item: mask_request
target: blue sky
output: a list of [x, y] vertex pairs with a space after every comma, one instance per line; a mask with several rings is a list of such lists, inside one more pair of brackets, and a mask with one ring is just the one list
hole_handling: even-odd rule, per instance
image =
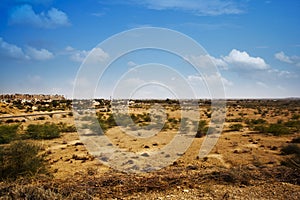
[[[0, 4], [0, 93], [57, 93], [71, 97], [77, 72], [82, 62], [89, 52], [101, 42], [115, 34], [129, 29], [149, 26], [166, 28], [178, 31], [192, 38], [203, 46], [219, 70], [218, 75], [207, 78], [213, 81], [215, 77], [221, 78], [224, 84], [226, 97], [249, 98], [300, 97], [299, 87], [300, 83], [300, 1], [296, 0], [180, 0], [147, 0], [143, 1], [131, 0], [126, 1], [116, 0], [79, 0], [73, 1], [51, 0], [2, 0]], [[109, 97], [114, 81], [108, 81], [117, 78], [117, 74], [121, 75], [132, 67], [149, 62], [160, 62], [163, 57], [169, 60], [168, 65], [186, 65], [182, 61], [175, 59], [170, 62], [171, 56], [160, 56], [155, 52], [147, 52], [141, 53], [133, 53], [115, 63], [110, 71], [106, 73], [104, 79], [107, 85], [98, 91], [99, 97]], [[191, 84], [203, 80], [200, 76], [191, 72], [187, 67], [180, 71]], [[159, 97], [168, 97], [165, 91], [158, 92], [157, 88], [148, 87]], [[151, 91], [140, 96], [152, 95]]]

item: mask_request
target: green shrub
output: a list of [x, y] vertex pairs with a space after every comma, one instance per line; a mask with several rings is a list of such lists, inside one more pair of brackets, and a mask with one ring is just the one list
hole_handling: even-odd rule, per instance
[[290, 128], [283, 124], [278, 124], [277, 122], [277, 124], [261, 125], [263, 124], [252, 126], [251, 129], [260, 133], [270, 133], [275, 136], [278, 136], [286, 134], [291, 134], [292, 132], [292, 130]]
[[198, 125], [198, 129], [195, 137], [197, 138], [201, 138], [201, 137], [205, 136], [208, 130], [207, 123], [205, 120], [200, 120]]
[[252, 120], [247, 120], [245, 121], [246, 123], [251, 125], [264, 124], [266, 123], [266, 120], [262, 119], [250, 119]]
[[295, 132], [299, 132], [300, 130], [300, 121], [298, 120], [290, 120], [292, 121], [288, 121], [284, 123], [285, 126], [290, 128], [291, 130]]
[[228, 122], [241, 122], [244, 120], [241, 118], [235, 118], [233, 119], [225, 119], [227, 123]]
[[15, 124], [13, 125], [4, 125], [0, 126], [0, 144], [3, 144], [8, 143], [15, 139], [17, 135], [17, 131], [19, 126], [19, 124]]
[[58, 125], [60, 132], [76, 132], [77, 130], [75, 126], [73, 125], [68, 125], [64, 123], [59, 123]]
[[[102, 116], [98, 117], [98, 121], [99, 123], [98, 125], [98, 123], [93, 123], [93, 127], [96, 126], [99, 126], [99, 125], [100, 124], [100, 125], [101, 129], [102, 129], [104, 133], [107, 129], [114, 127], [115, 126], [117, 126], [117, 123], [116, 123], [113, 115], [111, 113], [106, 120], [103, 116], [102, 118]], [[97, 128], [95, 127], [95, 130], [98, 131], [99, 131], [99, 127]]]
[[289, 128], [281, 124], [270, 124], [267, 131], [270, 133], [271, 133], [276, 136], [287, 134], [290, 134], [291, 132]]
[[230, 130], [233, 131], [240, 131], [243, 127], [243, 125], [239, 123], [237, 124], [233, 124], [229, 126]]
[[60, 137], [60, 131], [58, 126], [54, 124], [41, 124], [33, 125], [35, 124], [30, 124], [27, 129], [27, 133], [29, 137], [29, 138], [36, 139], [51, 139]]
[[144, 113], [144, 117], [143, 115], [144, 119], [144, 121], [147, 122], [151, 122], [151, 118], [149, 114]]
[[267, 133], [268, 131], [267, 132], [268, 128], [266, 125], [257, 125], [259, 126], [254, 126], [252, 129], [252, 130], [257, 131], [261, 133]]
[[106, 120], [106, 122], [109, 128], [116, 126], [118, 125], [116, 123], [114, 117], [112, 114], [110, 115], [109, 116]]
[[39, 154], [40, 147], [39, 146], [22, 141], [17, 141], [12, 143], [8, 146], [0, 148], [0, 179], [14, 179], [21, 176], [32, 176], [38, 173], [47, 173], [44, 156]]

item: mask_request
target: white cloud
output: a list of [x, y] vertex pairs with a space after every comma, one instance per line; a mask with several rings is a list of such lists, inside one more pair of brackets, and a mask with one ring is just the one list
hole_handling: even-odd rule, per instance
[[73, 53], [72, 54], [70, 57], [71, 60], [77, 62], [83, 62], [86, 57], [89, 53], [88, 51], [82, 50], [83, 51], [78, 50]]
[[239, 14], [243, 12], [243, 11], [238, 4], [230, 0], [220, 1], [222, 0], [209, 0], [211, 1], [205, 0], [163, 0], [165, 1], [157, 0], [145, 0], [143, 1], [133, 0], [130, 2], [132, 2], [145, 6], [150, 9], [161, 10], [180, 10], [184, 11], [191, 12], [194, 14], [199, 15], [213, 16], [227, 14]]
[[224, 63], [224, 60], [216, 58], [212, 56], [209, 56], [209, 57], [215, 65], [221, 69], [227, 69], [228, 65], [225, 61]]
[[68, 45], [65, 49], [65, 51], [70, 52], [75, 51], [75, 49], [73, 47], [69, 46]]
[[284, 54], [284, 52], [280, 51], [282, 52], [277, 53], [274, 55], [276, 59], [277, 59], [282, 62], [290, 63], [291, 65], [292, 61], [289, 57]]
[[55, 26], [65, 26], [70, 25], [68, 18], [68, 16], [64, 12], [59, 10], [55, 8], [51, 8], [48, 12], [48, 18], [49, 19], [45, 18], [47, 23], [48, 22], [50, 26], [50, 27]]
[[222, 58], [216, 58], [210, 55], [190, 56], [186, 56], [185, 59], [191, 63], [199, 67], [206, 68], [210, 68], [215, 66], [219, 68], [219, 69], [226, 70], [230, 68], [232, 69], [247, 70], [262, 70], [269, 69], [269, 67], [263, 59], [259, 57], [251, 57], [247, 52], [234, 49], [229, 53], [229, 55], [221, 57]]
[[25, 55], [22, 49], [22, 48], [19, 47], [13, 44], [10, 44], [6, 42], [0, 37], [0, 57], [2, 57], [10, 59], [29, 59], [29, 57]]
[[226, 69], [228, 65], [221, 59], [219, 59], [209, 55], [201, 55], [199, 56], [186, 56], [185, 59], [186, 60], [192, 64], [198, 66], [196, 67], [205, 68], [218, 67], [222, 69]]
[[274, 75], [276, 75], [276, 77], [283, 78], [298, 78], [298, 75], [294, 73], [288, 72], [290, 71], [283, 70], [273, 69], [269, 69], [271, 70], [266, 71], [273, 76]]
[[52, 8], [46, 12], [37, 13], [36, 14], [31, 5], [25, 4], [26, 5], [22, 5], [15, 8], [10, 17], [10, 22], [11, 24], [15, 24], [28, 25], [40, 28], [54, 28], [62, 26], [69, 26], [70, 24], [68, 17], [64, 12], [59, 10], [55, 8]]
[[[216, 58], [212, 56], [208, 55], [200, 56], [186, 56], [185, 59], [195, 65], [199, 67], [205, 67], [210, 68], [216, 66], [222, 70], [226, 70], [227, 73], [234, 72], [238, 74], [253, 80], [266, 80], [266, 79], [270, 80], [281, 79], [281, 80], [295, 78], [299, 77], [297, 73], [293, 73], [289, 71], [272, 68], [265, 62], [263, 58], [250, 56], [247, 52], [234, 49], [226, 56], [221, 56], [220, 58]], [[296, 56], [289, 57], [293, 64], [300, 66], [300, 58]], [[231, 86], [232, 82], [228, 81], [228, 80], [221, 77], [224, 85]], [[212, 80], [213, 77], [206, 77], [207, 80]], [[196, 77], [190, 77], [192, 79]], [[283, 57], [281, 53], [279, 54]], [[287, 56], [283, 54], [285, 57]]]
[[198, 98], [225, 98], [226, 94], [226, 89], [231, 90], [233, 83], [224, 77], [219, 73], [212, 73], [214, 74], [206, 75], [191, 75], [187, 77], [187, 81], [193, 89], [195, 93]]
[[288, 56], [282, 51], [280, 52], [279, 52], [274, 55], [276, 59], [282, 62], [295, 65], [300, 67], [300, 57], [298, 56]]
[[70, 46], [67, 46], [65, 49], [65, 54], [69, 54], [72, 61], [78, 62], [82, 62], [87, 58], [88, 58], [87, 62], [97, 63], [98, 62], [102, 62], [109, 58], [109, 55], [100, 48], [95, 48], [91, 50], [78, 50]]
[[64, 50], [64, 51], [63, 55], [64, 54], [70, 55], [69, 59], [75, 62], [83, 62], [86, 57], [89, 53], [89, 51], [83, 50], [78, 50], [74, 48], [71, 46], [67, 46]]
[[244, 51], [242, 52], [238, 50], [234, 49], [233, 49], [228, 56], [223, 57], [223, 60], [229, 64], [235, 67], [242, 69], [249, 69], [264, 70], [269, 68], [269, 67], [262, 58], [258, 57], [251, 57], [248, 53]]
[[0, 57], [7, 59], [27, 60], [46, 60], [50, 59], [54, 57], [53, 53], [49, 51], [46, 49], [41, 49], [39, 50], [29, 46], [24, 50], [16, 45], [5, 42], [1, 37], [0, 40]]
[[32, 47], [27, 47], [26, 52], [29, 57], [35, 60], [48, 60], [53, 58], [54, 57], [53, 53], [45, 49], [41, 49], [39, 50]]
[[209, 85], [212, 85], [216, 83], [217, 82], [222, 82], [224, 86], [228, 87], [233, 85], [233, 82], [232, 82], [225, 78], [219, 73], [215, 73], [215, 74], [203, 76], [197, 75], [192, 75], [188, 76], [187, 80], [191, 83], [194, 84], [194, 83], [198, 84], [200, 82], [205, 82]]
[[94, 63], [103, 62], [109, 58], [109, 57], [108, 53], [104, 52], [101, 48], [96, 48], [92, 49], [89, 53], [87, 62]]

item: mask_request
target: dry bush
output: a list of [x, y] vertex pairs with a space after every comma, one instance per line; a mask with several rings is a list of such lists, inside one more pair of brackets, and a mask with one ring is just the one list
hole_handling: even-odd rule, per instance
[[60, 130], [58, 126], [54, 124], [50, 124], [47, 123], [43, 124], [31, 124], [28, 126], [26, 131], [29, 138], [36, 139], [51, 139], [60, 137]]
[[19, 124], [15, 124], [13, 125], [1, 125], [0, 128], [0, 144], [5, 144], [10, 142], [16, 138], [17, 136], [17, 131], [19, 127]]
[[300, 170], [300, 147], [296, 144], [290, 144], [286, 146], [285, 146], [281, 149], [281, 153], [284, 155], [292, 155], [286, 158], [285, 160], [281, 162], [281, 164], [287, 166], [291, 168]]
[[47, 173], [44, 156], [39, 154], [40, 147], [34, 144], [22, 141], [16, 141], [5, 147], [0, 147], [0, 179], [15, 179], [21, 176], [33, 176], [39, 173]]
[[[21, 182], [13, 185], [10, 186], [12, 187], [7, 188], [4, 186], [0, 187], [0, 197], [1, 195], [3, 199], [20, 199], [31, 200], [35, 199], [42, 200], [59, 200], [63, 199], [62, 196], [53, 189], [48, 189], [42, 185], [34, 184], [25, 184]], [[5, 183], [7, 184], [6, 186], [10, 185], [9, 183]]]

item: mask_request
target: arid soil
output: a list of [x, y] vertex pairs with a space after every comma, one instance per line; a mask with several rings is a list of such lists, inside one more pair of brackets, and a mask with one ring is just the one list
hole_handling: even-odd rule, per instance
[[[291, 167], [284, 165], [284, 161], [289, 160], [292, 155], [283, 155], [281, 149], [291, 143], [292, 139], [300, 137], [300, 133], [298, 130], [291, 133], [276, 135], [268, 133], [260, 133], [252, 129], [247, 121], [253, 119], [264, 119], [267, 124], [287, 122], [300, 113], [300, 105], [299, 100], [294, 103], [262, 100], [261, 102], [253, 101], [240, 101], [236, 100], [228, 102], [226, 112], [226, 121], [221, 135], [217, 143], [209, 154], [203, 158], [199, 158], [198, 153], [205, 137], [195, 138], [192, 144], [184, 154], [170, 165], [160, 170], [148, 173], [134, 174], [121, 172], [104, 165], [89, 153], [80, 139], [77, 132], [62, 133], [60, 138], [48, 140], [34, 140], [34, 142], [42, 146], [51, 172], [51, 176], [40, 175], [30, 180], [22, 179], [13, 182], [7, 181], [0, 182], [0, 191], [1, 199], [12, 199], [17, 198], [24, 199], [38, 196], [42, 199], [300, 199], [300, 166]], [[105, 134], [111, 139], [112, 144], [124, 149], [134, 152], [155, 151], [170, 142], [177, 132], [178, 124], [169, 123], [168, 128], [164, 129], [153, 137], [145, 139], [138, 139], [123, 133], [118, 126], [107, 129]], [[32, 116], [22, 123], [24, 130], [29, 124], [50, 122], [57, 123], [61, 122], [71, 125], [75, 124], [73, 116], [55, 115], [51, 117], [47, 116], [44, 120], [38, 120]], [[175, 106], [169, 105], [166, 108], [169, 118], [180, 119], [180, 113]], [[210, 121], [210, 106], [206, 105], [200, 108], [201, 120]], [[148, 106], [140, 106], [131, 108], [131, 114], [140, 114], [148, 112]], [[15, 108], [11, 109], [1, 105], [2, 110], [9, 114], [17, 114], [22, 113]], [[242, 127], [238, 130], [233, 130], [232, 125], [241, 123]], [[148, 125], [145, 121], [141, 121], [140, 124]], [[105, 117], [109, 112], [101, 112]]]

